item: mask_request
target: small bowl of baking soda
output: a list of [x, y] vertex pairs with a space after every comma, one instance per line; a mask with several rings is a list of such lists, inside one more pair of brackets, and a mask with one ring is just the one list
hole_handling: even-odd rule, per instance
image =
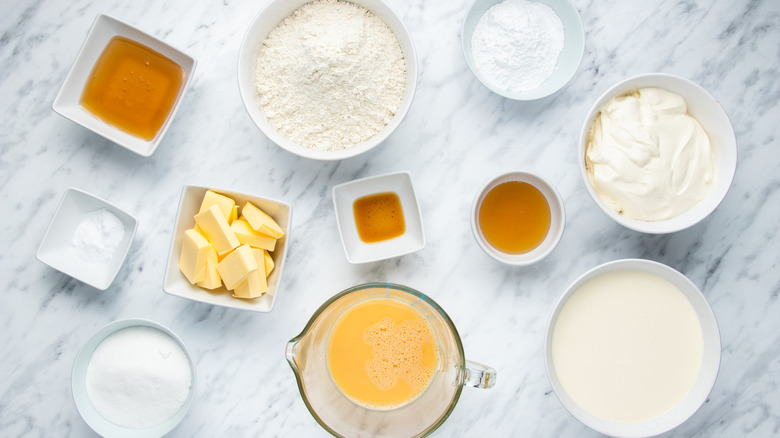
[[184, 419], [193, 400], [194, 394], [195, 371], [192, 359], [184, 343], [173, 331], [158, 323], [144, 319], [125, 319], [112, 322], [100, 329], [90, 337], [76, 356], [71, 377], [72, 392], [77, 409], [84, 420], [100, 436], [136, 438], [145, 437], [160, 437], [170, 432]]
[[551, 95], [566, 85], [578, 70], [584, 51], [584, 31], [578, 11], [569, 0], [476, 0], [467, 12], [462, 31], [462, 45], [466, 61], [474, 75], [490, 90], [506, 98], [517, 100], [535, 100]]
[[111, 285], [122, 265], [130, 249], [137, 227], [137, 220], [132, 215], [103, 199], [79, 189], [69, 188], [63, 196], [36, 254], [38, 260], [58, 270], [99, 290], [105, 290]]

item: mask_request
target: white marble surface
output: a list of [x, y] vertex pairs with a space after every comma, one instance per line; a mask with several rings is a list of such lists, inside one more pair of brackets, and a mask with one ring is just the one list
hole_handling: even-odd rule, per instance
[[[684, 437], [776, 436], [780, 431], [780, 243], [777, 221], [780, 210], [780, 156], [776, 139], [780, 117], [780, 2], [772, 0], [663, 1], [575, 0], [586, 30], [586, 51], [580, 70], [566, 88], [550, 98], [528, 103], [505, 100], [481, 86], [468, 69], [460, 50], [460, 28], [469, 0], [387, 0], [412, 32], [420, 60], [419, 89], [407, 119], [388, 141], [363, 156], [340, 162], [309, 161], [284, 152], [269, 142], [250, 121], [238, 96], [235, 65], [244, 29], [268, 0], [169, 1], [4, 0], [0, 22], [0, 245], [0, 436], [92, 436], [71, 400], [70, 373], [75, 354], [91, 333], [112, 320], [129, 317], [149, 318], [169, 326], [186, 341], [197, 364], [197, 397], [188, 416], [172, 436], [325, 436], [303, 404], [283, 354], [285, 342], [300, 332], [312, 312], [328, 297], [349, 286], [368, 281], [391, 281], [417, 288], [437, 300], [457, 323], [468, 358], [494, 366], [499, 372], [495, 389], [465, 389], [455, 412], [435, 436], [596, 436], [567, 413], [551, 391], [542, 360], [544, 330], [553, 304], [568, 283], [596, 264], [624, 257], [642, 257], [666, 263], [687, 275], [709, 299], [720, 325], [723, 347], [721, 371], [708, 402], [686, 423], [668, 435]], [[733, 122], [739, 145], [739, 165], [731, 191], [712, 216], [692, 229], [666, 236], [641, 235], [612, 223], [588, 197], [576, 168], [575, 146], [584, 116], [598, 95], [624, 76], [656, 71], [678, 74], [696, 81], [718, 98]], [[283, 288], [272, 314], [262, 314], [218, 308], [168, 296], [160, 290], [180, 189], [188, 183], [230, 188], [287, 200], [294, 208], [293, 234]], [[50, 106], [96, 14], [112, 14], [191, 52], [199, 61], [193, 85], [161, 146], [149, 159], [134, 155], [55, 114]], [[468, 226], [468, 210], [476, 190], [488, 177], [514, 168], [539, 172], [555, 184], [564, 197], [569, 222], [560, 245], [548, 259], [528, 269], [497, 264], [479, 249]], [[421, 204], [428, 246], [422, 251], [399, 259], [356, 266], [348, 263], [341, 249], [330, 194], [333, 185], [356, 178], [401, 170], [410, 170]], [[136, 216], [140, 225], [129, 256], [112, 286], [102, 293], [38, 262], [34, 255], [60, 199], [68, 186], [81, 188], [117, 204]]]

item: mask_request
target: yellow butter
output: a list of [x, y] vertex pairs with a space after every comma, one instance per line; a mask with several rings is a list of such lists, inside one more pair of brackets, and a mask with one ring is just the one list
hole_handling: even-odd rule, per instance
[[197, 225], [204, 235], [217, 251], [218, 255], [222, 255], [239, 246], [241, 244], [216, 203], [194, 216]]
[[238, 206], [236, 205], [234, 205], [229, 216], [228, 221], [230, 224], [237, 219], [238, 215]]
[[179, 267], [181, 271], [192, 285], [203, 280], [206, 275], [206, 269], [208, 254], [209, 250], [213, 250], [212, 245], [198, 232], [193, 229], [189, 229], [185, 231], [182, 241], [179, 263]]
[[[240, 298], [255, 298], [261, 296], [267, 292], [268, 288], [266, 279], [267, 275], [264, 268], [258, 268], [257, 270], [249, 274], [247, 278], [236, 286], [233, 291], [233, 296]], [[264, 250], [255, 248], [252, 248], [252, 254], [259, 266], [264, 266]]]
[[285, 233], [274, 220], [272, 217], [248, 201], [241, 210], [242, 216], [251, 226], [254, 230], [277, 239], [284, 237]]
[[217, 265], [217, 270], [221, 277], [227, 289], [232, 290], [249, 276], [253, 272], [257, 271], [259, 267], [255, 258], [249, 245], [244, 244], [239, 246], [222, 260]]
[[216, 251], [212, 245], [207, 254], [205, 273], [205, 278], [201, 281], [197, 282], [197, 285], [210, 290], [218, 288], [222, 285], [221, 277], [218, 271], [217, 272], [218, 256]]
[[264, 262], [266, 277], [268, 277], [273, 270], [275, 266], [273, 259], [269, 253], [269, 252], [264, 250]]
[[231, 225], [231, 229], [233, 230], [241, 244], [248, 244], [253, 247], [271, 251], [273, 251], [275, 247], [277, 239], [255, 231], [245, 219], [236, 219]]
[[199, 213], [205, 211], [213, 205], [217, 205], [225, 218], [230, 223], [230, 217], [233, 211], [236, 207], [235, 202], [232, 198], [222, 195], [210, 190], [207, 190], [202, 201], [199, 211]]

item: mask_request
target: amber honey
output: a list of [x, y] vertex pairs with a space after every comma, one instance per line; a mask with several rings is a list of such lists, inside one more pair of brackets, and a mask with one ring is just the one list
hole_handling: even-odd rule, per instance
[[164, 124], [174, 105], [181, 89], [184, 78], [184, 69], [169, 58], [145, 46], [124, 37], [117, 36], [111, 39], [96, 63], [88, 79], [79, 103], [92, 114], [109, 124], [123, 131], [148, 141], [154, 138]]
[[345, 312], [335, 324], [329, 338], [327, 357], [329, 371], [338, 388], [353, 401], [365, 407], [376, 409], [391, 409], [404, 405], [418, 397], [428, 386], [436, 372], [439, 364], [438, 346], [432, 329], [423, 315], [408, 303], [390, 298], [373, 298], [360, 303]]
[[367, 243], [378, 242], [400, 236], [405, 232], [405, 224], [403, 212], [399, 196], [391, 191], [362, 197], [356, 200], [353, 205], [354, 218], [360, 239]]
[[551, 223], [551, 211], [547, 200], [540, 190], [528, 183], [515, 181], [510, 181], [498, 185], [489, 191], [484, 198], [478, 212], [479, 226], [483, 235], [489, 244], [501, 252], [512, 254], [523, 254], [531, 251], [540, 245], [546, 237], [549, 231]]

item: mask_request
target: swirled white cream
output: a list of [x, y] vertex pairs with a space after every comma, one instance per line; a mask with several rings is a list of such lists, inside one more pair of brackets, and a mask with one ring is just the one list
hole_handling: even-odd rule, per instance
[[591, 184], [603, 202], [619, 213], [639, 220], [656, 221], [668, 219], [682, 214], [703, 199], [714, 186], [715, 176], [715, 159], [709, 138], [697, 120], [688, 114], [686, 102], [677, 94], [658, 88], [642, 88], [635, 92], [614, 98], [607, 103], [593, 121], [588, 134], [585, 161]]

